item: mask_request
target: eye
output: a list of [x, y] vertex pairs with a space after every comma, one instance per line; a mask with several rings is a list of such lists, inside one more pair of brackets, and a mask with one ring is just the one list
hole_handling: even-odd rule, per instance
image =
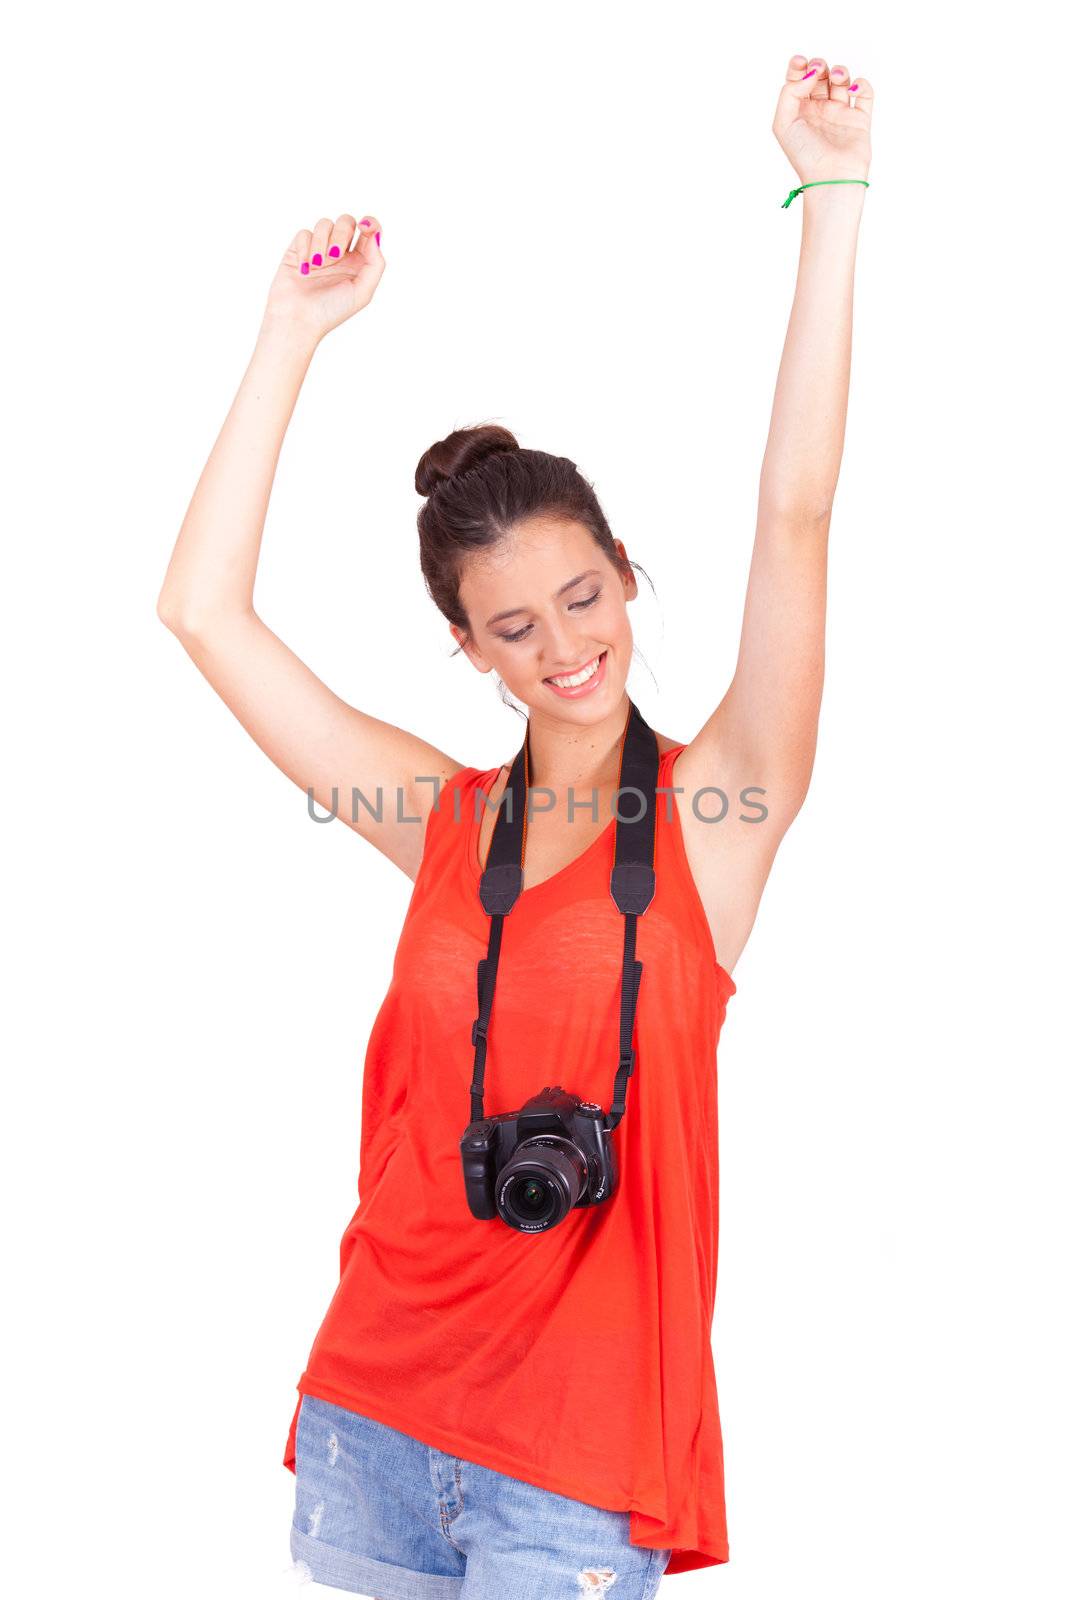
[[[518, 642], [527, 636], [533, 625], [529, 624], [525, 627], [512, 634], [499, 635], [499, 637], [507, 642]], [[600, 597], [602, 590], [585, 600], [571, 604], [567, 609], [585, 609], [593, 605]]]

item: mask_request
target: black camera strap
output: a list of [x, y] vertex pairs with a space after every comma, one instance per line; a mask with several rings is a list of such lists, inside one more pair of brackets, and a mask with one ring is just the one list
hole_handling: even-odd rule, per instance
[[[642, 966], [635, 958], [637, 919], [652, 901], [655, 889], [656, 785], [659, 757], [655, 735], [631, 700], [623, 744], [620, 777], [613, 815], [625, 825], [615, 827], [615, 852], [609, 890], [618, 909], [625, 916], [620, 1009], [620, 1057], [614, 1085], [614, 1101], [603, 1126], [609, 1130], [617, 1125], [624, 1113], [626, 1092], [634, 1061], [632, 1038]], [[529, 779], [529, 724], [523, 745], [511, 765], [508, 784], [500, 800], [479, 891], [481, 902], [491, 921], [487, 956], [478, 962], [477, 981], [479, 1013], [470, 1034], [475, 1051], [471, 1092], [471, 1121], [482, 1119], [487, 1033], [499, 963], [503, 923], [522, 891]]]

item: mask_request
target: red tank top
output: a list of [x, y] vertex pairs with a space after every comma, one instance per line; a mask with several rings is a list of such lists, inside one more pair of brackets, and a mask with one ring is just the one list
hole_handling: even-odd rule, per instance
[[[486, 953], [490, 921], [479, 901], [478, 824], [498, 771], [464, 768], [442, 787], [398, 944], [392, 980], [369, 1037], [363, 1080], [358, 1206], [341, 1239], [339, 1281], [296, 1390], [360, 1412], [451, 1454], [604, 1509], [629, 1511], [632, 1544], [673, 1549], [667, 1574], [728, 1560], [721, 1435], [710, 1336], [716, 1281], [718, 1223], [717, 1042], [734, 981], [717, 961], [708, 922], [683, 849], [678, 795], [658, 794], [654, 899], [637, 924], [637, 958], [643, 963], [625, 1115], [612, 1134], [619, 1184], [610, 1200], [577, 1210], [545, 1233], [528, 1235], [469, 1213], [457, 1141], [469, 1121], [477, 963]], [[523, 891], [504, 924], [485, 1072], [485, 1116], [513, 1110], [551, 1082], [609, 1108], [617, 1065], [624, 919], [609, 896], [615, 824], [610, 818], [589, 848], [550, 878]], [[660, 757], [658, 785], [668, 787], [679, 744]], [[294, 1471], [298, 1399], [282, 1461]]]

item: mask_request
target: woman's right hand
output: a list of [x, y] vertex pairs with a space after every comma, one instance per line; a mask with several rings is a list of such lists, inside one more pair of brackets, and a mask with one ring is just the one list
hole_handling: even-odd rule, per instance
[[334, 220], [322, 218], [313, 230], [303, 229], [296, 234], [283, 257], [269, 292], [264, 320], [306, 333], [317, 340], [366, 306], [372, 298], [386, 265], [378, 243], [380, 223], [373, 215], [357, 220], [347, 213]]

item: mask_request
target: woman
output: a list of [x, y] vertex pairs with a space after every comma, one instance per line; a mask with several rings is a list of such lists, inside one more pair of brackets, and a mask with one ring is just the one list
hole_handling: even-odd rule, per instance
[[[800, 265], [760, 481], [756, 534], [736, 672], [722, 701], [688, 743], [651, 733], [625, 691], [633, 646], [626, 606], [637, 594], [633, 566], [572, 461], [523, 448], [499, 426], [458, 430], [423, 454], [416, 476], [422, 573], [456, 640], [479, 672], [494, 672], [528, 710], [518, 789], [509, 762], [482, 772], [333, 695], [257, 616], [252, 600], [260, 538], [279, 449], [310, 359], [323, 335], [369, 305], [385, 267], [377, 218], [342, 216], [296, 234], [276, 273], [253, 358], [188, 509], [158, 602], [161, 617], [262, 748], [294, 781], [392, 860], [414, 883], [389, 989], [369, 1039], [364, 1075], [358, 1207], [341, 1241], [341, 1278], [301, 1377], [284, 1459], [297, 1475], [291, 1554], [315, 1581], [391, 1599], [547, 1599], [615, 1590], [613, 1600], [648, 1600], [663, 1575], [728, 1560], [720, 1431], [710, 1345], [717, 1244], [716, 1044], [733, 981], [776, 850], [809, 787], [822, 686], [827, 534], [845, 434], [855, 253], [870, 156], [871, 85], [840, 66], [793, 57], [772, 124], [804, 191]], [[486, 1117], [506, 1117], [553, 1084], [600, 1112], [618, 1062], [626, 1112], [612, 1129], [616, 1186], [594, 1192], [581, 1156], [568, 1157], [578, 1199], [556, 1225], [524, 1230], [504, 1209], [478, 1214], [458, 1146], [466, 1126], [491, 921], [479, 892], [505, 795], [527, 792], [520, 892], [497, 948], [492, 1017], [481, 1038]], [[636, 922], [640, 980], [627, 1072], [619, 905], [607, 891], [618, 833], [613, 804], [629, 735], [643, 728], [655, 794], [655, 894]]]

